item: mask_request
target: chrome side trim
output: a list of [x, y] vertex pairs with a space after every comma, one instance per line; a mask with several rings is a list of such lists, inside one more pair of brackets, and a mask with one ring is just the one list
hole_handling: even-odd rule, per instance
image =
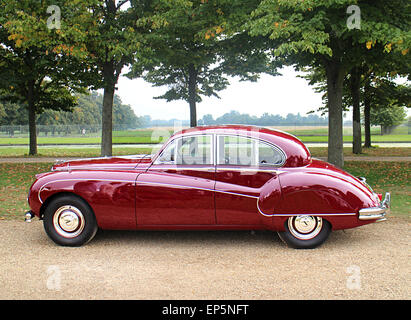
[[246, 197], [250, 198], [257, 199], [257, 203], [259, 198], [260, 197], [250, 195], [242, 194], [231, 192], [219, 190], [213, 190], [216, 192], [221, 193], [234, 195], [239, 196]]
[[320, 216], [318, 217], [327, 216], [355, 216], [358, 214], [354, 213], [302, 213], [304, 214], [298, 213], [286, 213], [284, 214], [273, 214], [273, 216], [283, 216], [287, 217], [296, 216], [306, 215], [313, 216]]
[[270, 172], [278, 174], [282, 172], [283, 171], [279, 171], [274, 167], [269, 168], [265, 167], [264, 168], [260, 167], [257, 168], [249, 166], [245, 166], [242, 168], [236, 167], [238, 168], [226, 167], [219, 167], [222, 165], [218, 165], [216, 171], [231, 171], [250, 172]]
[[215, 168], [214, 166], [208, 167], [199, 168], [193, 167], [185, 167], [185, 165], [166, 165], [165, 163], [163, 168], [162, 164], [159, 164], [155, 166], [157, 167], [152, 167], [152, 165], [149, 169], [150, 171], [154, 171], [171, 170], [184, 170], [189, 171], [187, 170], [198, 171], [203, 171], [215, 173]]
[[171, 184], [159, 182], [155, 182], [137, 181], [137, 187], [139, 183], [140, 184], [153, 185], [162, 185], [180, 187], [184, 188], [188, 188], [214, 192], [239, 196], [245, 197], [253, 199], [256, 199], [256, 205], [258, 212], [262, 215], [267, 217], [282, 216], [289, 216], [287, 217], [303, 215], [318, 216], [354, 216], [357, 214], [355, 213], [308, 213], [304, 214], [298, 213], [292, 213], [278, 214], [274, 213], [272, 214], [264, 213], [261, 209], [259, 205], [259, 197], [255, 196], [226, 191], [190, 186], [179, 185], [175, 184]]
[[259, 206], [259, 200], [257, 197], [257, 203], [256, 203], [258, 211], [260, 211], [258, 212], [264, 216], [269, 217], [275, 216], [274, 215], [276, 214], [267, 214], [261, 211], [260, 207]]
[[237, 193], [226, 191], [212, 189], [199, 187], [194, 186], [190, 186], [174, 184], [159, 182], [138, 181], [137, 181], [137, 187], [139, 183], [140, 184], [152, 185], [167, 186], [185, 188], [195, 189], [199, 190], [216, 192], [221, 193], [235, 195], [257, 199], [260, 197], [255, 196]]
[[88, 165], [82, 166], [70, 167], [68, 163], [68, 166], [66, 167], [54, 169], [51, 171], [70, 171], [70, 172], [75, 170], [96, 171], [106, 171], [119, 170], [117, 169], [124, 170], [135, 170], [137, 166], [123, 165], [115, 165], [112, 167], [94, 167], [86, 166]]
[[[208, 168], [194, 167], [195, 165], [191, 167], [186, 167], [186, 165], [170, 165], [165, 163], [163, 164], [158, 164], [149, 168], [150, 171], [173, 170], [183, 170], [204, 171], [213, 172], [224, 171], [228, 171], [251, 172], [269, 172], [279, 174], [284, 171], [275, 170], [278, 168], [271, 167], [273, 168], [263, 167], [257, 167], [245, 166], [241, 168], [239, 167], [234, 168], [232, 167], [220, 167], [220, 165], [216, 167], [212, 166]], [[112, 169], [111, 167], [107, 169]]]

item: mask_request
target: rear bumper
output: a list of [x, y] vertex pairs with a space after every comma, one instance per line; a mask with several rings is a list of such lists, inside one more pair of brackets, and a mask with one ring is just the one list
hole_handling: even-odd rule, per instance
[[386, 219], [386, 215], [390, 213], [390, 204], [391, 200], [390, 193], [387, 192], [384, 199], [380, 204], [380, 206], [361, 209], [359, 212], [359, 220], [376, 220], [375, 222], [385, 221]]

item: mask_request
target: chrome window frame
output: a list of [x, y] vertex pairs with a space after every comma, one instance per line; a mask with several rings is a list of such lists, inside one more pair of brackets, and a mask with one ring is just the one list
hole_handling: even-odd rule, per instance
[[[210, 133], [192, 133], [194, 134], [180, 136], [172, 139], [167, 144], [162, 151], [161, 151], [153, 162], [153, 165], [163, 165], [184, 166], [214, 166], [216, 165], [215, 158], [215, 135]], [[178, 146], [178, 140], [194, 137], [198, 137], [196, 136], [209, 136], [210, 138], [210, 155], [211, 163], [209, 164], [189, 164], [191, 165], [183, 164], [178, 164], [174, 162], [175, 163], [165, 162], [160, 162], [160, 160], [159, 160], [163, 154], [172, 143], [176, 142]]]
[[234, 166], [234, 164], [219, 163], [220, 153], [220, 137], [239, 137], [248, 139], [256, 141], [267, 145], [276, 151], [278, 151], [281, 157], [281, 164], [270, 164], [272, 163], [254, 165], [254, 164], [249, 165], [235, 164], [235, 166], [239, 166], [247, 168], [263, 167], [264, 168], [269, 167], [273, 167], [277, 168], [282, 167], [285, 163], [287, 159], [286, 153], [278, 146], [265, 140], [245, 135], [239, 134], [216, 134], [215, 136], [216, 156], [214, 160], [216, 166], [220, 165], [221, 166], [225, 165], [230, 166]]

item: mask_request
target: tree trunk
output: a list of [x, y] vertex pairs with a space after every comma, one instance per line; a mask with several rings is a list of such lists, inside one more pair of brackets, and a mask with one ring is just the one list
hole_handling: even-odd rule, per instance
[[197, 125], [196, 103], [197, 79], [197, 71], [192, 63], [188, 67], [189, 82], [188, 85], [188, 99], [190, 111], [190, 127], [196, 127]]
[[115, 90], [116, 81], [115, 76], [115, 70], [113, 62], [109, 62], [104, 65], [103, 70], [103, 74], [105, 83], [104, 90], [103, 102], [102, 111], [102, 131], [101, 152], [101, 156], [112, 156], [112, 140], [113, 118], [113, 102]]
[[371, 80], [367, 79], [364, 86], [364, 120], [365, 138], [364, 147], [367, 148], [371, 148], [371, 132], [370, 127], [371, 129], [370, 116], [370, 110], [371, 108], [369, 95], [370, 93], [369, 91], [370, 81]]
[[342, 105], [343, 82], [345, 74], [344, 69], [341, 64], [335, 61], [331, 61], [326, 65], [327, 81], [328, 107], [329, 111], [328, 144], [328, 161], [336, 166], [341, 168], [344, 166], [343, 147], [343, 128]]
[[36, 118], [36, 108], [34, 100], [34, 81], [31, 81], [28, 85], [28, 93], [27, 100], [28, 104], [29, 124], [29, 155], [37, 155], [37, 139]]
[[353, 104], [353, 113], [352, 117], [353, 123], [353, 139], [352, 152], [355, 154], [359, 154], [362, 152], [361, 129], [361, 123], [360, 100], [360, 73], [358, 68], [354, 68], [351, 72], [351, 85], [350, 87]]

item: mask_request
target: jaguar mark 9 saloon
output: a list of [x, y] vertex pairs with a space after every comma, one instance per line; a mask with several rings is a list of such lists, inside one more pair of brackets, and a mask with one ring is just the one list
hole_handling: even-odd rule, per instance
[[54, 164], [50, 172], [38, 174], [29, 191], [28, 201], [31, 210], [26, 213], [26, 222], [35, 217], [42, 219], [46, 233], [56, 244], [68, 246], [80, 246], [91, 240], [98, 229], [136, 230], [274, 230], [286, 244], [295, 248], [314, 248], [323, 243], [331, 231], [351, 228], [385, 220], [390, 208], [390, 194], [386, 193], [384, 200], [371, 189], [363, 178], [357, 178], [326, 162], [312, 158], [307, 148], [299, 139], [285, 132], [251, 126], [227, 125], [190, 128], [175, 133], [155, 155], [97, 158], [69, 161]]

